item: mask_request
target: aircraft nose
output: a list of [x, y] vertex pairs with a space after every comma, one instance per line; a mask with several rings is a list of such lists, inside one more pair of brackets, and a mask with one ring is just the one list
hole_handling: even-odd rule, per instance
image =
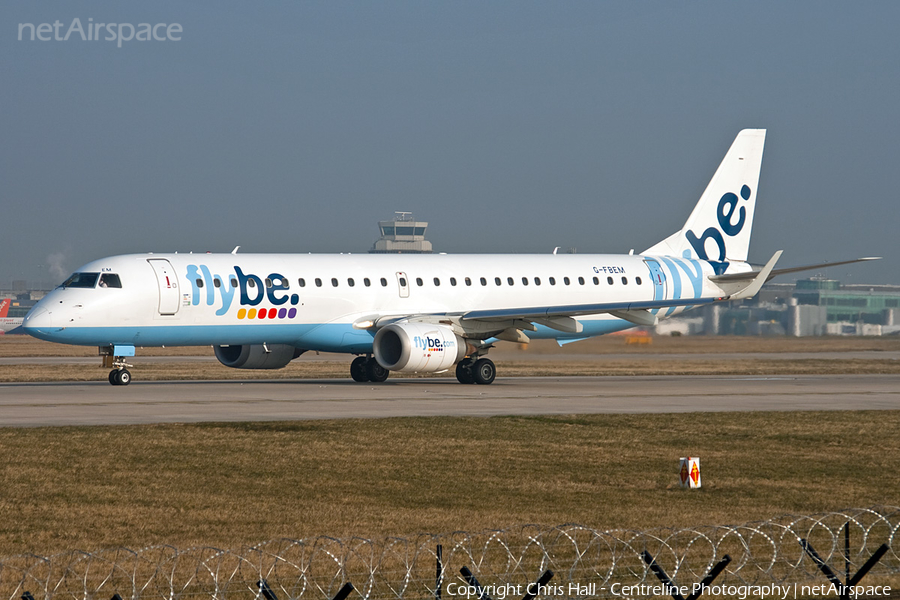
[[52, 327], [52, 313], [45, 308], [40, 306], [35, 306], [26, 316], [23, 321], [22, 326], [26, 333], [32, 334], [36, 331], [48, 329]]

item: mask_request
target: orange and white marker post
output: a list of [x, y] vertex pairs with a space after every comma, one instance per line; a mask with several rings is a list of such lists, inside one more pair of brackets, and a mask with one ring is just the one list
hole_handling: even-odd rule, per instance
[[680, 460], [680, 484], [682, 488], [696, 489], [701, 487], [700, 465], [700, 461], [699, 457], [682, 457]]

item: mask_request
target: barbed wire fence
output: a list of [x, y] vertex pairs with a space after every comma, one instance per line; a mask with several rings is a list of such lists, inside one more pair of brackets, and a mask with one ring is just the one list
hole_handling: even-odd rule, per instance
[[108, 600], [116, 595], [125, 600], [232, 599], [332, 599], [349, 581], [354, 585], [349, 599], [422, 599], [458, 596], [468, 583], [459, 571], [465, 566], [482, 585], [522, 590], [549, 570], [553, 572], [552, 584], [542, 589], [541, 597], [608, 597], [614, 595], [612, 586], [658, 585], [657, 576], [648, 566], [647, 555], [679, 586], [693, 586], [727, 555], [731, 558], [716, 581], [717, 585], [781, 585], [807, 582], [822, 577], [821, 568], [801, 544], [813, 546], [822, 560], [836, 570], [857, 571], [876, 554], [882, 554], [871, 572], [874, 577], [900, 574], [900, 560], [894, 540], [900, 527], [900, 507], [883, 506], [801, 516], [786, 516], [734, 526], [709, 526], [681, 529], [603, 530], [572, 524], [551, 527], [529, 526], [503, 530], [378, 539], [348, 538], [277, 539], [236, 549], [149, 547], [138, 550], [119, 548], [94, 552], [72, 551], [50, 556], [22, 555], [0, 560], [0, 598], [18, 600], [29, 593], [34, 599]]

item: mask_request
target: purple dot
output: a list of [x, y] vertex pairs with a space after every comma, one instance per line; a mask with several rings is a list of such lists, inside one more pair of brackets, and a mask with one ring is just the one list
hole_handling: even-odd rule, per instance
[[288, 318], [292, 319], [296, 316], [297, 310], [296, 308], [290, 308], [288, 312]]
[[287, 310], [284, 308], [282, 308], [278, 310], [278, 318], [280, 319], [284, 319], [287, 313]]

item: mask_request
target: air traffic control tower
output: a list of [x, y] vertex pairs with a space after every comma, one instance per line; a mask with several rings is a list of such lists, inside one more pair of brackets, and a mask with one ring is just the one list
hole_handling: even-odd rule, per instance
[[374, 253], [432, 253], [432, 244], [425, 239], [425, 232], [429, 223], [427, 222], [413, 220], [412, 213], [397, 211], [393, 220], [378, 222], [381, 235], [369, 252]]

